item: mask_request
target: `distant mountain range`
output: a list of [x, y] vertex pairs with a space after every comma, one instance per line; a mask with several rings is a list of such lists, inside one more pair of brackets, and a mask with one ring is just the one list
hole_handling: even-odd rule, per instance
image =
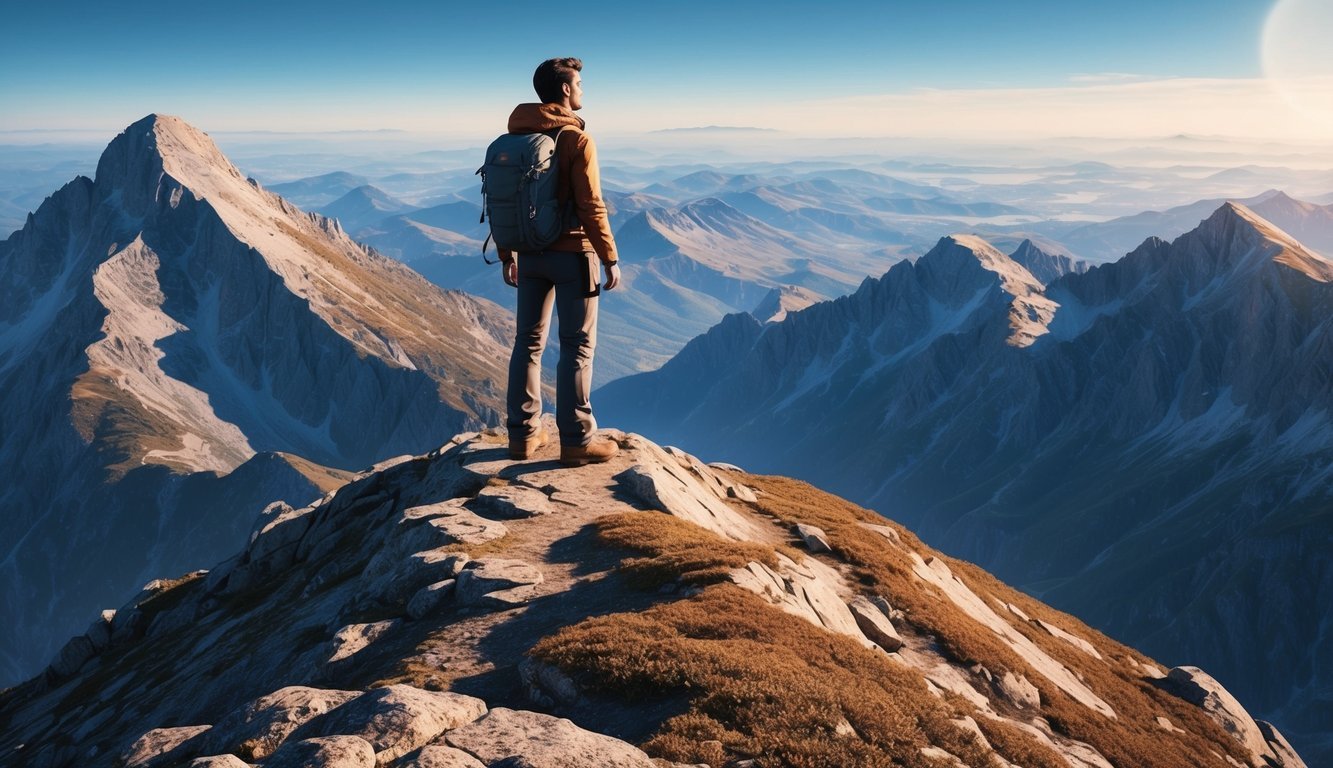
[[[1080, 256], [1096, 261], [1115, 261], [1151, 236], [1170, 240], [1192, 229], [1226, 200], [1220, 198], [1200, 201], [1159, 212], [1149, 211], [1100, 223], [1083, 226], [1058, 236], [1060, 241]], [[1257, 196], [1237, 201], [1278, 226], [1309, 247], [1323, 253], [1333, 253], [1333, 206], [1323, 206], [1297, 200], [1278, 190], [1271, 190]]]
[[497, 422], [512, 318], [492, 303], [435, 287], [407, 268], [350, 240], [336, 221], [305, 212], [243, 177], [206, 135], [175, 118], [153, 115], [132, 125], [105, 148], [94, 180], [79, 176], [47, 199], [22, 228], [0, 244], [0, 568], [0, 682], [13, 682], [49, 661], [57, 640], [158, 574], [199, 567], [202, 553], [243, 542], [256, 510], [281, 497], [299, 504], [341, 483], [350, 471], [400, 453], [428, 450], [459, 430]]
[[383, 220], [387, 217], [415, 210], [416, 206], [411, 205], [395, 198], [374, 186], [367, 184], [354, 188], [333, 202], [316, 209], [318, 213], [333, 219], [337, 219], [345, 231], [354, 232]]
[[[751, 310], [772, 290], [790, 286], [828, 299], [851, 290], [867, 275], [882, 271], [949, 221], [1021, 216], [1021, 209], [993, 203], [955, 201], [934, 188], [863, 170], [845, 169], [797, 170], [787, 174], [728, 174], [711, 170], [694, 171], [629, 192], [608, 189], [606, 193], [620, 249], [629, 255], [623, 266], [626, 291], [607, 293], [603, 300], [602, 343], [595, 372], [598, 383], [657, 367], [728, 312]], [[388, 214], [394, 207], [407, 208], [408, 204], [378, 189], [383, 184], [444, 183], [452, 173], [384, 176], [374, 187], [356, 187], [332, 204], [323, 200], [360, 177], [329, 175], [278, 186], [307, 200], [320, 200], [320, 212], [337, 217], [355, 238], [408, 265], [438, 285], [483, 296], [506, 305], [513, 294], [499, 279], [498, 270], [479, 259], [488, 229], [480, 220], [480, 206], [468, 200], [452, 200], [415, 211]]]
[[[905, 522], [927, 539], [1164, 658], [1196, 658], [1249, 704], [1297, 734], [1294, 741], [1319, 754], [1333, 754], [1326, 726], [1333, 718], [1325, 627], [1333, 618], [1322, 595], [1333, 586], [1333, 505], [1333, 263], [1243, 205], [1228, 203], [1174, 243], [1153, 238], [1119, 261], [1076, 274], [1062, 262], [1026, 256], [1027, 265], [1045, 264], [1048, 280], [974, 236], [949, 236], [914, 263], [899, 263], [849, 296], [809, 307], [768, 326], [735, 314], [689, 344], [660, 370], [612, 382], [593, 394], [600, 418], [710, 457], [727, 457], [753, 470], [788, 473], [819, 483]], [[1319, 220], [1321, 211], [1273, 197], [1274, 205]]]

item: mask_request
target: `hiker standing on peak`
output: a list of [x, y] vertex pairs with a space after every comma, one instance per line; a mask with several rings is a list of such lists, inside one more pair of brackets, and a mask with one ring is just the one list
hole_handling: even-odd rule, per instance
[[[601, 289], [612, 290], [620, 281], [617, 252], [601, 190], [595, 144], [583, 130], [585, 121], [574, 113], [582, 108], [581, 60], [574, 58], [553, 58], [538, 65], [532, 81], [541, 103], [522, 103], [513, 110], [508, 123], [508, 134], [545, 134], [554, 137], [555, 197], [559, 228], [554, 240], [542, 250], [516, 251], [499, 248], [505, 282], [517, 288], [517, 331], [508, 374], [507, 415], [510, 457], [527, 460], [548, 440], [539, 422], [541, 411], [541, 362], [553, 303], [558, 317], [559, 357], [556, 386], [556, 415], [563, 465], [572, 466], [607, 461], [619, 450], [615, 442], [608, 439], [593, 440], [596, 424], [589, 399], [597, 328], [598, 300]], [[535, 218], [538, 210], [531, 208], [530, 218]], [[604, 270], [605, 282], [598, 281]]]

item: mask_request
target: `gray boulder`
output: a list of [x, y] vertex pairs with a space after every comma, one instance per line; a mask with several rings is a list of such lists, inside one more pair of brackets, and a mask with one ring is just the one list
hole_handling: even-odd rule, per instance
[[204, 737], [201, 751], [207, 753], [235, 753], [249, 760], [262, 760], [272, 755], [290, 734], [306, 722], [359, 696], [359, 692], [320, 689], [301, 686], [289, 686], [260, 697], [227, 715]]
[[276, 556], [275, 565], [282, 563], [290, 564], [295, 558], [297, 546], [312, 522], [311, 508], [296, 510], [281, 501], [275, 501], [262, 511], [254, 527], [246, 554], [250, 561], [257, 561]]
[[[482, 605], [488, 596], [518, 588], [533, 587], [543, 581], [543, 576], [535, 566], [521, 560], [493, 559], [480, 559], [469, 563], [457, 576], [456, 596], [460, 605]], [[503, 600], [507, 595], [501, 595], [496, 599]]]
[[326, 662], [331, 665], [350, 658], [393, 630], [403, 622], [397, 619], [365, 624], [354, 624], [343, 627], [335, 635], [332, 641], [333, 652]]
[[375, 752], [371, 744], [359, 737], [345, 735], [325, 736], [285, 744], [264, 764], [264, 768], [373, 768], [377, 765]]
[[848, 606], [858, 626], [866, 637], [886, 651], [892, 653], [903, 647], [903, 640], [884, 611], [876, 604], [864, 596], [857, 596]]
[[188, 768], [250, 768], [249, 764], [232, 754], [223, 754], [204, 757], [196, 758], [189, 763]]
[[567, 705], [579, 703], [582, 699], [581, 691], [573, 679], [556, 666], [529, 657], [524, 659], [519, 665], [520, 678], [525, 686], [529, 700], [540, 706], [551, 707], [557, 704]]
[[553, 511], [547, 494], [537, 489], [519, 485], [489, 486], [481, 490], [469, 504], [471, 508], [481, 514], [507, 519], [520, 519], [549, 514]]
[[153, 729], [143, 734], [121, 753], [121, 762], [124, 768], [160, 768], [185, 762], [199, 754], [202, 743], [201, 736], [212, 727], [207, 725]]
[[1305, 768], [1305, 764], [1287, 740], [1271, 723], [1258, 719], [1257, 724], [1270, 749], [1277, 759], [1278, 765], [1284, 768]]
[[[1291, 755], [1297, 762], [1286, 762], [1279, 757], [1278, 750], [1291, 750], [1283, 738], [1275, 748], [1269, 742], [1260, 726], [1231, 694], [1217, 681], [1201, 669], [1191, 666], [1180, 666], [1172, 669], [1160, 683], [1168, 691], [1203, 709], [1206, 714], [1235, 738], [1250, 752], [1255, 765], [1273, 764], [1282, 766], [1303, 765], [1293, 751]], [[1276, 733], [1270, 724], [1269, 729]]]
[[1021, 708], [1038, 709], [1040, 705], [1040, 693], [1034, 684], [1021, 675], [1017, 675], [1007, 670], [1001, 675], [993, 678], [992, 683], [999, 694], [1013, 705]]
[[457, 579], [446, 579], [424, 587], [417, 592], [408, 603], [407, 610], [409, 617], [414, 620], [419, 620], [436, 611], [453, 594]]
[[468, 753], [451, 747], [438, 745], [428, 745], [415, 752], [410, 753], [397, 763], [396, 768], [487, 768], [484, 764]]
[[392, 569], [373, 579], [362, 577], [363, 584], [353, 602], [356, 606], [365, 607], [380, 605], [402, 606], [423, 587], [456, 576], [469, 559], [466, 554], [444, 547], [404, 553], [394, 561]]
[[380, 764], [385, 764], [429, 743], [442, 733], [472, 722], [486, 712], [486, 704], [480, 699], [455, 693], [426, 691], [406, 685], [394, 685], [373, 689], [315, 719], [308, 722], [294, 733], [291, 740], [339, 734], [356, 736], [370, 743]]
[[520, 759], [531, 768], [654, 768], [654, 763], [647, 755], [634, 746], [614, 738], [582, 729], [569, 720], [533, 712], [494, 708], [484, 717], [469, 725], [450, 731], [445, 738], [448, 744], [478, 756], [483, 763], [492, 766], [507, 759]]
[[804, 524], [796, 524], [796, 532], [808, 549], [813, 553], [823, 553], [832, 551], [825, 532], [816, 526]]
[[615, 476], [628, 492], [654, 508], [701, 526], [730, 539], [744, 541], [763, 540], [764, 533], [756, 524], [721, 500], [718, 494], [702, 483], [696, 475], [681, 467], [677, 460], [646, 440], [636, 437], [631, 442], [643, 460]]

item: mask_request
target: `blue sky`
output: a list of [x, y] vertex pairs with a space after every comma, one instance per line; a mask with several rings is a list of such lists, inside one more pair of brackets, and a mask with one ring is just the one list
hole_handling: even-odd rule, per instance
[[[47, 0], [12, 5], [0, 26], [0, 131], [45, 128], [114, 130], [151, 111], [171, 112], [212, 130], [317, 130], [389, 128], [487, 133], [495, 112], [531, 97], [530, 70], [548, 55], [575, 55], [584, 58], [588, 112], [616, 130], [630, 131], [704, 124], [755, 124], [791, 129], [811, 109], [824, 111], [822, 123], [803, 126], [814, 133], [862, 133], [876, 128], [872, 114], [855, 112], [858, 100], [936, 90], [953, 93], [1037, 91], [1125, 84], [1168, 79], [1240, 82], [1262, 77], [1260, 39], [1265, 18], [1277, 0], [1080, 1], [796, 2], [734, 2], [613, 3], [359, 2], [104, 3]], [[911, 112], [913, 102], [894, 101], [889, 118]]]

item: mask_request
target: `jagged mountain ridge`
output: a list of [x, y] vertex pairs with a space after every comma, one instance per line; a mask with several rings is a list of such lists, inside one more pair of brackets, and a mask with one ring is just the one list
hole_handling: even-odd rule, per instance
[[[935, 543], [1160, 656], [1197, 658], [1248, 703], [1321, 755], [1332, 705], [1320, 691], [1321, 638], [1329, 618], [1319, 597], [1333, 579], [1327, 564], [1328, 499], [1333, 487], [1330, 371], [1331, 263], [1244, 207], [1227, 203], [1195, 230], [1170, 244], [1152, 239], [1119, 262], [1055, 279], [1038, 293], [1055, 308], [1052, 316], [1017, 311], [1017, 291], [984, 265], [994, 258], [948, 239], [914, 264], [901, 263], [851, 296], [817, 305], [763, 329], [732, 320], [685, 348], [679, 364], [604, 387], [594, 395], [602, 419], [651, 432], [705, 455], [728, 455], [749, 466], [801, 476], [891, 514]], [[1016, 344], [1015, 313], [1031, 321], [1028, 347]], [[712, 368], [691, 366], [687, 351]]]
[[344, 231], [354, 233], [367, 226], [375, 224], [391, 216], [415, 210], [416, 206], [411, 205], [392, 196], [372, 185], [367, 184], [355, 188], [331, 203], [318, 209], [320, 214], [337, 220]]
[[[1194, 228], [1198, 222], [1227, 201], [1222, 198], [1203, 200], [1161, 211], [1149, 211], [1080, 227], [1060, 235], [1059, 239], [1081, 255], [1100, 261], [1114, 260], [1150, 236], [1170, 240]], [[1273, 223], [1308, 247], [1324, 254], [1333, 253], [1333, 207], [1294, 199], [1281, 190], [1272, 189], [1255, 196], [1236, 201]]]
[[0, 532], [5, 623], [0, 635], [0, 669], [9, 681], [47, 661], [55, 637], [82, 623], [88, 611], [143, 582], [146, 568], [182, 568], [201, 552], [170, 547], [170, 536], [195, 528], [205, 547], [239, 539], [248, 524], [210, 496], [235, 493], [259, 506], [275, 496], [319, 494], [345, 470], [364, 467], [384, 455], [421, 448], [461, 428], [495, 420], [500, 407], [497, 389], [510, 321], [494, 304], [439, 290], [406, 268], [351, 241], [334, 221], [305, 213], [243, 178], [206, 135], [176, 118], [154, 115], [137, 122], [110, 143], [99, 162], [96, 181], [79, 177], [51, 196], [0, 248], [0, 461]]
[[1270, 724], [1255, 721], [1207, 674], [1191, 666], [1164, 671], [1156, 663], [964, 564], [932, 551], [900, 526], [800, 483], [711, 465], [633, 434], [611, 433], [624, 449], [610, 464], [563, 470], [552, 446], [527, 463], [506, 460], [503, 431], [460, 435], [430, 455], [389, 460], [300, 510], [276, 502], [259, 517], [245, 549], [209, 571], [153, 583], [118, 611], [107, 611], [68, 645], [45, 675], [0, 694], [0, 759], [16, 768], [165, 768], [208, 756], [208, 765], [509, 766], [675, 768], [692, 765], [879, 765], [1110, 766], [1304, 766]]

